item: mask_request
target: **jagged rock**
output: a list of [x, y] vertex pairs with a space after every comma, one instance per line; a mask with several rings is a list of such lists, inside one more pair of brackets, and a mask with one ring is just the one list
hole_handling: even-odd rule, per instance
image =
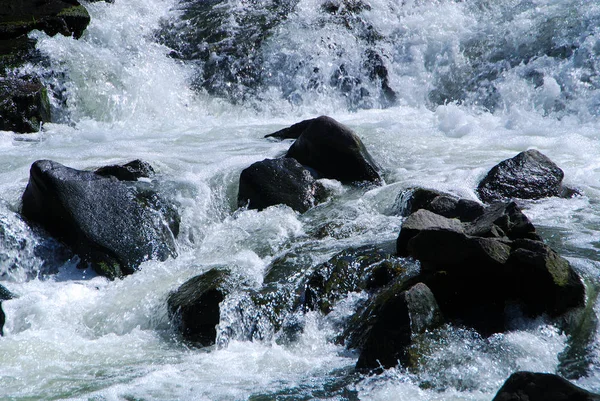
[[412, 188], [401, 193], [396, 201], [398, 205], [400, 214], [404, 216], [408, 216], [420, 209], [425, 209], [442, 216], [450, 218], [457, 218], [464, 222], [471, 221], [482, 215], [484, 211], [483, 205], [467, 199], [459, 198], [453, 195], [434, 190], [422, 188]]
[[39, 131], [41, 123], [50, 121], [50, 104], [46, 88], [37, 80], [30, 81], [14, 78], [0, 78], [0, 130], [11, 131], [22, 133], [29, 133]]
[[475, 328], [485, 334], [504, 331], [507, 323], [506, 306], [517, 304], [527, 316], [537, 316], [543, 314], [556, 317], [574, 308], [584, 306], [585, 289], [579, 277], [566, 260], [540, 241], [533, 225], [514, 203], [492, 205], [486, 209], [483, 215], [472, 222], [462, 223], [457, 219], [450, 219], [421, 208], [406, 218], [397, 241], [397, 253], [402, 256], [411, 256], [421, 262], [421, 279], [434, 293], [442, 311], [448, 318]]
[[425, 284], [419, 283], [412, 285], [400, 279], [384, 289], [370, 300], [366, 308], [355, 316], [351, 324], [345, 333], [348, 338], [347, 347], [360, 350], [360, 355], [355, 368], [361, 371], [378, 371], [382, 368], [389, 368], [395, 366], [400, 362], [404, 366], [410, 366], [415, 362], [410, 354], [409, 349], [414, 337], [437, 327], [443, 323], [443, 318], [433, 294]]
[[600, 395], [591, 393], [583, 389], [578, 387], [561, 377], [553, 374], [528, 372], [520, 371], [512, 374], [502, 386], [492, 401], [600, 401]]
[[308, 279], [305, 288], [303, 300], [303, 308], [310, 310], [319, 310], [327, 315], [336, 302], [349, 293], [363, 290], [374, 291], [385, 286], [404, 271], [398, 259], [385, 250], [371, 246], [367, 246], [356, 249], [352, 248], [339, 253], [326, 262], [318, 266]]
[[0, 0], [0, 39], [12, 39], [36, 29], [41, 30], [52, 36], [59, 34], [80, 38], [90, 21], [90, 17], [85, 7], [75, 0], [22, 0], [18, 1], [8, 0]]
[[376, 182], [382, 181], [377, 166], [358, 136], [346, 127], [329, 117], [321, 116], [311, 121], [288, 151], [286, 156], [295, 159], [301, 164], [313, 169], [323, 178], [329, 178], [348, 183], [365, 181]]
[[97, 174], [103, 176], [112, 176], [121, 181], [135, 181], [140, 178], [151, 178], [154, 174], [154, 170], [150, 164], [141, 160], [137, 159], [123, 165], [114, 165], [101, 167], [94, 172]]
[[487, 203], [513, 198], [528, 199], [539, 199], [547, 197], [558, 197], [566, 193], [568, 197], [573, 195], [573, 190], [564, 189], [562, 185], [564, 174], [560, 168], [546, 156], [536, 150], [529, 150], [520, 153], [513, 158], [502, 161], [491, 169], [478, 185], [477, 191], [481, 200]]
[[2, 309], [2, 303], [1, 301], [8, 300], [15, 298], [15, 296], [7, 289], [4, 286], [0, 285], [0, 335], [1, 337], [3, 334], [3, 327], [5, 323], [5, 315], [3, 310]]
[[230, 274], [227, 270], [212, 269], [187, 281], [168, 297], [169, 314], [176, 328], [186, 340], [205, 346], [214, 345], [217, 333], [216, 328], [220, 320], [220, 310], [219, 305], [229, 292], [228, 285]]
[[176, 257], [176, 252], [172, 220], [173, 209], [165, 211], [160, 208], [161, 203], [152, 200], [159, 195], [149, 194], [147, 188], [139, 191], [133, 186], [129, 186], [113, 178], [103, 177], [92, 172], [76, 170], [48, 160], [40, 160], [32, 164], [29, 182], [22, 198], [22, 215], [31, 223], [39, 225], [73, 249], [81, 257], [83, 264], [89, 264], [100, 274], [112, 278], [133, 273], [142, 261], [151, 259], [166, 260], [169, 256]]
[[267, 207], [279, 204], [284, 204], [301, 213], [305, 212], [313, 206], [324, 197], [324, 189], [312, 176], [309, 171], [295, 160], [290, 158], [283, 158], [279, 159], [267, 159], [255, 163], [241, 172], [238, 196], [238, 205], [242, 207], [247, 205], [251, 209], [261, 210]]

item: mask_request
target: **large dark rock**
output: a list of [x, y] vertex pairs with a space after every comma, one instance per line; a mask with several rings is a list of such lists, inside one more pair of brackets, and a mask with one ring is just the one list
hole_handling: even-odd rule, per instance
[[296, 159], [300, 163], [315, 170], [321, 177], [335, 179], [346, 183], [366, 181], [375, 182], [380, 182], [381, 178], [379, 174], [378, 167], [366, 149], [359, 137], [348, 128], [329, 117], [322, 116], [312, 120], [306, 127], [296, 141], [292, 144], [286, 156]]
[[422, 283], [411, 285], [400, 280], [384, 289], [369, 301], [368, 306], [354, 317], [352, 323], [346, 331], [348, 338], [347, 347], [357, 349], [361, 352], [355, 368], [361, 371], [378, 370], [395, 366], [400, 362], [404, 366], [410, 366], [416, 362], [410, 353], [410, 347], [415, 336], [435, 328], [443, 323], [443, 318], [434, 296], [428, 287]]
[[445, 316], [450, 319], [477, 329], [482, 333], [487, 334], [506, 330], [509, 317], [506, 312], [515, 304], [528, 316], [538, 316], [544, 314], [554, 317], [561, 315], [574, 308], [583, 306], [585, 301], [585, 288], [580, 278], [567, 261], [542, 242], [527, 218], [513, 202], [489, 206], [482, 215], [472, 222], [463, 223], [458, 220], [444, 217], [421, 208], [406, 218], [397, 241], [397, 253], [402, 256], [411, 256], [421, 262], [421, 279], [433, 292]]
[[230, 276], [228, 271], [216, 269], [212, 269], [207, 272], [188, 280], [168, 297], [168, 306], [169, 314], [176, 328], [186, 340], [205, 346], [214, 345], [217, 333], [216, 327], [219, 323], [221, 314], [219, 305], [228, 293], [228, 283]]
[[545, 155], [536, 150], [529, 150], [520, 153], [515, 157], [503, 161], [492, 168], [479, 184], [477, 190], [481, 200], [488, 203], [496, 201], [514, 198], [527, 199], [539, 199], [547, 197], [557, 197], [570, 190], [563, 189], [562, 182], [564, 175], [563, 171]]
[[600, 395], [591, 393], [574, 385], [568, 381], [555, 374], [526, 372], [525, 371], [513, 373], [506, 381], [493, 399], [493, 401], [600, 401]]
[[18, 1], [8, 0], [0, 0], [0, 39], [12, 39], [36, 29], [41, 30], [52, 36], [59, 33], [66, 36], [80, 37], [90, 21], [90, 17], [86, 9], [76, 0], [22, 0]]
[[8, 300], [14, 298], [14, 295], [7, 289], [4, 286], [0, 285], [0, 335], [1, 337], [3, 334], [3, 327], [5, 323], [5, 315], [3, 310], [2, 309], [2, 303], [1, 301]]
[[0, 78], [0, 130], [11, 131], [22, 133], [29, 133], [39, 131], [41, 124], [50, 121], [50, 105], [47, 90], [38, 80], [29, 81], [13, 78]]
[[273, 205], [284, 204], [301, 213], [305, 212], [316, 204], [323, 196], [322, 186], [315, 181], [310, 172], [295, 160], [288, 158], [266, 159], [255, 163], [241, 172], [238, 197], [238, 205], [242, 207], [247, 205], [251, 209], [261, 210]]
[[367, 246], [355, 249], [351, 248], [339, 253], [326, 262], [316, 267], [314, 271], [307, 280], [303, 300], [304, 308], [310, 310], [319, 310], [323, 313], [328, 314], [336, 302], [351, 292], [367, 290], [371, 292], [383, 287], [404, 272], [399, 260], [390, 253], [382, 249], [372, 246]]
[[32, 164], [29, 182], [22, 198], [22, 215], [31, 223], [39, 225], [69, 246], [78, 254], [84, 263], [90, 264], [100, 274], [112, 278], [133, 273], [142, 261], [153, 259], [164, 260], [171, 256], [176, 257], [174, 237], [172, 218], [167, 218], [174, 210], [166, 211], [160, 208], [161, 203], [154, 201], [147, 190], [138, 191], [135, 186], [129, 186], [113, 178], [106, 178], [92, 172], [76, 170], [48, 160], [40, 160]]

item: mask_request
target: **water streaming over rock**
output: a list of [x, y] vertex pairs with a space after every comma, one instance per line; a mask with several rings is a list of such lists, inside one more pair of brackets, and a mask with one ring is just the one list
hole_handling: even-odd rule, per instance
[[[475, 200], [477, 183], [493, 165], [530, 147], [542, 151], [565, 171], [565, 182], [582, 193], [571, 199], [552, 198], [519, 203], [547, 243], [569, 260], [591, 289], [598, 288], [600, 273], [600, 119], [600, 4], [582, 0], [402, 0], [259, 0], [116, 0], [112, 2], [84, 2], [92, 21], [81, 39], [33, 33], [44, 62], [23, 66], [20, 72], [38, 74], [50, 90], [54, 122], [37, 134], [0, 133], [0, 282], [18, 297], [1, 303], [7, 318], [0, 344], [0, 399], [140, 400], [335, 399], [489, 400], [513, 371], [565, 372], [566, 358], [580, 359], [569, 373], [578, 385], [600, 393], [600, 334], [592, 329], [585, 344], [578, 344], [545, 319], [517, 321], [515, 330], [485, 338], [468, 328], [443, 326], [420, 345], [421, 363], [417, 369], [393, 368], [373, 377], [353, 371], [358, 355], [338, 344], [341, 324], [366, 297], [365, 293], [352, 293], [338, 302], [327, 317], [317, 312], [291, 313], [278, 322], [269, 316], [272, 299], [285, 299], [311, 270], [345, 248], [394, 242], [403, 220], [399, 196], [407, 187], [424, 186]], [[77, 268], [78, 258], [41, 231], [29, 228], [18, 214], [32, 161], [48, 158], [74, 168], [87, 170], [140, 158], [153, 165], [160, 188], [174, 200], [181, 216], [177, 259], [144, 262], [136, 273], [114, 282]], [[267, 140], [263, 136], [307, 118], [327, 114], [356, 131], [382, 169], [385, 185], [357, 188], [326, 180], [330, 199], [301, 215], [282, 205], [260, 211], [237, 209], [237, 191], [240, 172], [256, 161], [283, 155], [292, 143]], [[228, 268], [240, 280], [224, 303], [217, 344], [200, 350], [178, 338], [169, 320], [167, 297], [188, 279], [214, 268]], [[287, 286], [274, 287], [268, 280], [286, 270]], [[599, 313], [593, 290], [589, 292], [591, 317]], [[262, 311], [252, 299], [264, 288], [261, 299]]]

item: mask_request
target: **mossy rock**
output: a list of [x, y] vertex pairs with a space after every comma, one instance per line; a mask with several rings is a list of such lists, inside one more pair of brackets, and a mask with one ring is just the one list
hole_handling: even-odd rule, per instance
[[19, 133], [30, 133], [39, 131], [42, 123], [51, 121], [49, 100], [47, 90], [38, 80], [27, 81], [22, 79], [10, 78], [0, 79], [0, 130], [12, 131]]

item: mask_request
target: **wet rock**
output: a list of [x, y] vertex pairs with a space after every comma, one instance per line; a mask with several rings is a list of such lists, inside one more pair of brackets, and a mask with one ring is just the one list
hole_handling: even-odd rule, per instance
[[15, 78], [0, 78], [0, 130], [11, 131], [22, 133], [38, 132], [42, 123], [50, 121], [50, 105], [47, 90], [38, 80], [28, 81]]
[[286, 156], [295, 159], [301, 164], [312, 168], [323, 178], [336, 179], [346, 183], [367, 181], [372, 182], [380, 182], [381, 178], [376, 164], [358, 136], [346, 127], [329, 117], [321, 116], [313, 120], [291, 146]]
[[46, 32], [49, 36], [53, 36], [59, 33], [66, 36], [80, 37], [90, 21], [90, 17], [85, 7], [75, 0], [23, 0], [19, 1], [5, 0], [0, 0], [0, 39], [12, 39], [36, 29]]
[[0, 336], [4, 335], [3, 334], [3, 327], [5, 323], [5, 315], [3, 310], [2, 309], [2, 303], [1, 301], [13, 299], [15, 296], [7, 289], [4, 286], [0, 285]]
[[546, 315], [557, 317], [574, 308], [583, 307], [585, 298], [585, 289], [579, 277], [566, 260], [543, 243], [535, 232], [535, 228], [513, 202], [489, 206], [481, 217], [470, 223], [462, 223], [457, 219], [447, 218], [421, 208], [406, 218], [397, 241], [397, 253], [402, 256], [411, 256], [421, 262], [421, 280], [432, 290], [445, 316], [454, 321], [473, 327], [484, 334], [505, 331], [508, 321], [507, 308], [515, 304], [528, 316]]
[[596, 401], [600, 400], [600, 395], [591, 393], [554, 374], [526, 372], [525, 371], [513, 373], [506, 381], [493, 399], [493, 401]]
[[154, 174], [154, 170], [150, 164], [141, 160], [137, 159], [123, 165], [114, 165], [101, 167], [94, 172], [97, 174], [103, 176], [111, 176], [116, 178], [121, 181], [135, 181], [140, 178], [151, 178]]
[[312, 176], [309, 171], [295, 160], [290, 158], [283, 158], [279, 159], [267, 159], [255, 163], [241, 172], [238, 196], [238, 204], [241, 208], [247, 205], [251, 209], [261, 210], [267, 207], [279, 204], [284, 204], [301, 213], [305, 212], [313, 206], [324, 197], [324, 189]]
[[410, 347], [415, 336], [437, 327], [443, 323], [443, 318], [433, 294], [425, 284], [419, 283], [412, 285], [402, 281], [397, 281], [383, 290], [371, 299], [367, 307], [354, 318], [354, 322], [347, 331], [348, 339], [348, 347], [360, 350], [360, 355], [355, 368], [360, 371], [371, 371], [380, 372], [382, 368], [386, 369], [395, 366], [400, 362], [404, 366], [410, 366], [415, 362], [410, 354]]
[[304, 120], [289, 127], [282, 129], [271, 134], [266, 135], [265, 138], [273, 138], [282, 140], [285, 139], [298, 139], [300, 136], [308, 127], [313, 121], [313, 118], [308, 120]]
[[545, 155], [536, 150], [527, 150], [510, 159], [505, 160], [493, 167], [478, 185], [477, 191], [482, 201], [489, 203], [500, 200], [515, 198], [526, 199], [539, 199], [547, 197], [560, 197], [563, 193], [562, 181], [564, 176], [563, 171]]
[[168, 297], [168, 308], [170, 317], [176, 328], [186, 340], [205, 346], [214, 345], [217, 333], [216, 327], [219, 323], [221, 314], [219, 305], [229, 292], [228, 288], [229, 272], [217, 269], [212, 269], [207, 272], [188, 280]]
[[41, 53], [35, 49], [36, 39], [30, 39], [26, 34], [14, 38], [8, 39], [0, 39], [0, 74], [4, 76], [8, 75], [9, 70], [13, 69], [29, 61], [35, 63], [41, 60]]
[[325, 314], [329, 313], [336, 302], [351, 292], [364, 291], [374, 291], [385, 286], [398, 276], [404, 271], [399, 260], [390, 253], [382, 249], [371, 246], [347, 249], [339, 253], [326, 262], [316, 267], [308, 279], [305, 288], [303, 300], [303, 309], [318, 310]]
[[165, 261], [169, 256], [176, 257], [173, 227], [165, 216], [165, 211], [159, 208], [154, 208], [157, 204], [148, 193], [147, 189], [139, 191], [135, 187], [112, 178], [103, 177], [92, 172], [76, 170], [48, 160], [39, 160], [31, 166], [29, 183], [22, 197], [22, 214], [29, 223], [38, 225], [73, 249], [80, 257], [84, 265], [91, 265], [98, 274], [113, 278], [133, 273], [144, 260], [154, 259]]
[[453, 195], [434, 190], [422, 188], [415, 188], [407, 190], [400, 194], [396, 202], [398, 208], [401, 215], [407, 216], [415, 212], [420, 209], [424, 209], [445, 217], [452, 218], [457, 218], [463, 222], [471, 221], [482, 215], [484, 211], [484, 206], [477, 202], [457, 197]]

